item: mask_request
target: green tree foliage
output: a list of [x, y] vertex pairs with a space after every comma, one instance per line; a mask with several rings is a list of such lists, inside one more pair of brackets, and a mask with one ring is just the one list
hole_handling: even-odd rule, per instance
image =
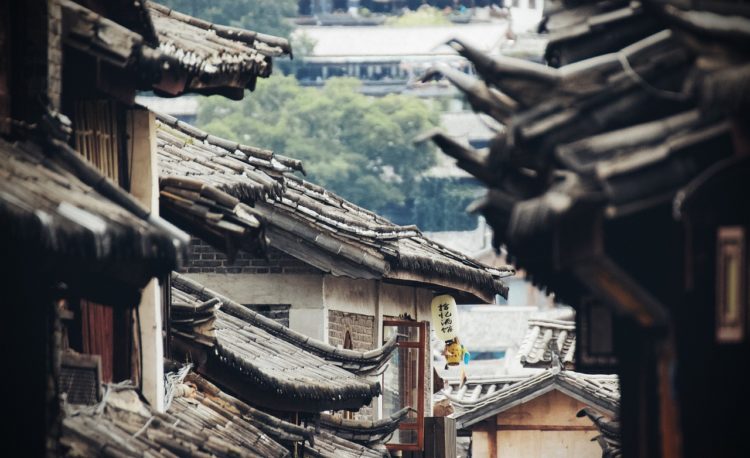
[[375, 211], [395, 214], [414, 215], [413, 205], [418, 195], [422, 173], [436, 163], [435, 149], [429, 144], [414, 145], [413, 140], [420, 132], [437, 125], [438, 112], [420, 99], [399, 95], [390, 95], [380, 98], [364, 96], [358, 91], [360, 82], [356, 79], [336, 78], [328, 80], [322, 89], [302, 87], [293, 77], [274, 77], [259, 83], [255, 92], [239, 103], [216, 97], [206, 99], [201, 105], [197, 123], [210, 132], [248, 144], [264, 147], [304, 161], [309, 179], [364, 207]]
[[216, 1], [194, 0], [158, 0], [163, 4], [178, 11], [215, 23], [239, 27], [277, 36], [288, 37], [292, 29], [292, 24], [286, 19], [296, 15], [297, 9], [297, 0], [226, 0]]
[[430, 26], [441, 25], [450, 25], [450, 21], [445, 13], [439, 9], [425, 5], [423, 5], [415, 11], [406, 10], [399, 16], [389, 17], [386, 21], [386, 25], [390, 26], [399, 27]]
[[471, 230], [475, 229], [477, 225], [477, 217], [466, 212], [466, 207], [484, 193], [484, 188], [476, 179], [466, 178], [454, 178], [424, 177], [420, 182], [415, 198], [413, 207], [414, 211], [413, 218], [423, 230], [436, 231], [448, 231]]

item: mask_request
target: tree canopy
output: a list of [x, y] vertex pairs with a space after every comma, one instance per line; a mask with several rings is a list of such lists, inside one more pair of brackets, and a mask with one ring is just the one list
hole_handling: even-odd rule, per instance
[[398, 95], [391, 95], [381, 98], [367, 97], [358, 92], [359, 80], [339, 78], [329, 80], [322, 89], [301, 87], [293, 77], [274, 77], [259, 83], [255, 92], [239, 103], [216, 97], [206, 99], [199, 110], [198, 123], [213, 133], [249, 144], [261, 146], [304, 161], [310, 180], [327, 188], [362, 206], [379, 212], [390, 206], [402, 206], [413, 198], [419, 176], [437, 161], [433, 147], [426, 144], [414, 145], [413, 140], [419, 133], [437, 124], [438, 112], [419, 99]]
[[451, 24], [447, 14], [436, 8], [425, 5], [414, 11], [406, 10], [401, 15], [389, 17], [386, 22], [387, 26], [404, 27], [424, 26], [447, 25]]
[[178, 11], [215, 23], [239, 27], [277, 36], [288, 37], [292, 29], [292, 24], [286, 19], [297, 15], [297, 0], [232, 0], [210, 1], [188, 0], [160, 0], [159, 2]]
[[292, 76], [276, 76], [259, 82], [255, 91], [239, 103], [219, 97], [204, 98], [200, 106], [197, 123], [209, 132], [247, 144], [270, 149], [277, 153], [303, 160], [309, 180], [326, 188], [357, 204], [381, 214], [399, 224], [417, 224], [425, 230], [452, 230], [473, 228], [476, 220], [464, 212], [465, 207], [477, 194], [478, 186], [459, 181], [424, 177], [424, 172], [436, 163], [436, 151], [430, 143], [414, 144], [413, 139], [426, 130], [437, 125], [440, 111], [437, 106], [411, 96], [391, 95], [380, 98], [369, 97], [359, 93], [359, 80], [347, 78], [329, 79], [322, 88], [303, 87]]

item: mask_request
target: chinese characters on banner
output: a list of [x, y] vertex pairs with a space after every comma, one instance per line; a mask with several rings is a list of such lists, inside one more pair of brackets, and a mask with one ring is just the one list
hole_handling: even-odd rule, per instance
[[445, 341], [454, 339], [458, 333], [458, 319], [457, 306], [454, 298], [449, 295], [441, 295], [435, 297], [432, 301], [432, 325], [435, 330], [437, 336], [440, 340]]

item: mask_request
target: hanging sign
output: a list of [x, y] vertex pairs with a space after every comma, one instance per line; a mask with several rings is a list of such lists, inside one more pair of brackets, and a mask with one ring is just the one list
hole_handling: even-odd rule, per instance
[[453, 340], [458, 334], [458, 317], [456, 301], [451, 295], [441, 295], [433, 298], [431, 306], [432, 310], [432, 325], [439, 340], [446, 341]]
[[464, 365], [468, 364], [470, 357], [470, 353], [466, 349], [459, 341], [458, 337], [446, 342], [444, 351], [444, 355], [446, 359], [446, 369], [450, 366], [455, 366], [463, 363]]

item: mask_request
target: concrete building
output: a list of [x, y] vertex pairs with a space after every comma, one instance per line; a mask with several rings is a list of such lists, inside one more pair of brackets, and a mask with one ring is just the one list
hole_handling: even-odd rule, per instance
[[473, 69], [467, 60], [457, 55], [446, 43], [452, 38], [467, 42], [492, 55], [499, 55], [507, 44], [508, 23], [504, 21], [458, 25], [411, 27], [369, 26], [361, 27], [334, 26], [330, 27], [300, 27], [293, 32], [293, 39], [309, 41], [314, 45], [309, 54], [301, 57], [303, 63], [297, 69], [295, 75], [303, 85], [321, 85], [327, 78], [339, 76], [355, 77], [363, 81], [363, 92], [373, 95], [380, 95], [397, 92], [427, 97], [438, 95], [450, 95], [455, 93], [449, 84], [415, 84], [417, 79], [429, 68], [438, 65], [447, 65], [466, 73], [473, 74]]

